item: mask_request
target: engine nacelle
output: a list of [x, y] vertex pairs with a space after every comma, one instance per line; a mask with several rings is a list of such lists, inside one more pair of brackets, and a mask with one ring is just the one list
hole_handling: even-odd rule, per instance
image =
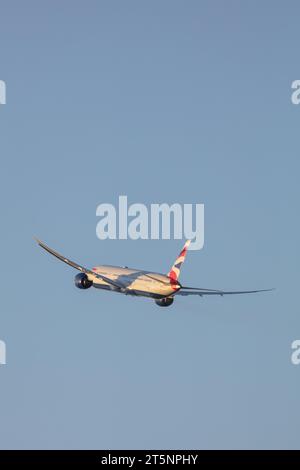
[[91, 287], [93, 283], [93, 282], [89, 280], [87, 275], [84, 273], [80, 273], [76, 275], [74, 279], [75, 285], [78, 288], [83, 289], [87, 289]]
[[174, 298], [172, 297], [166, 297], [161, 299], [155, 300], [155, 302], [156, 304], [161, 307], [166, 307], [170, 306], [174, 302]]

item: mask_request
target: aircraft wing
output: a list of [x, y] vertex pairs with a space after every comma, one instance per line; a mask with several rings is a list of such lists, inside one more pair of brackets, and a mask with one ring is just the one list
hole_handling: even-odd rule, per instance
[[202, 296], [211, 295], [218, 295], [222, 296], [225, 295], [246, 294], [256, 293], [261, 292], [265, 292], [275, 290], [273, 289], [261, 289], [257, 290], [235, 291], [224, 291], [220, 290], [206, 289], [187, 287], [182, 287], [179, 291], [175, 292], [174, 296], [175, 295], [183, 295], [181, 296], [196, 295]]
[[65, 257], [49, 247], [41, 241], [37, 239], [36, 238], [37, 243], [45, 250], [60, 260], [72, 267], [86, 274], [88, 274], [101, 280], [111, 285], [119, 290], [127, 289], [126, 288], [126, 286], [120, 282], [106, 277], [84, 267], [66, 258]]

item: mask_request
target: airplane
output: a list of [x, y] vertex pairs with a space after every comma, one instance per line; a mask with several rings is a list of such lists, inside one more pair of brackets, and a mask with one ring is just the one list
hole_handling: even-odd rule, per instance
[[98, 266], [91, 269], [86, 268], [72, 261], [55, 251], [39, 240], [35, 239], [39, 246], [60, 260], [81, 272], [75, 276], [75, 286], [81, 289], [87, 289], [93, 286], [97, 288], [134, 296], [146, 297], [154, 300], [157, 305], [161, 307], [166, 307], [171, 305], [177, 295], [183, 296], [196, 295], [200, 296], [215, 295], [224, 296], [222, 295], [244, 294], [270, 291], [274, 289], [266, 289], [239, 291], [228, 291], [182, 286], [179, 281], [180, 271], [188, 250], [191, 240], [187, 240], [175, 262], [167, 274], [158, 273], [145, 270], [131, 269], [126, 266], [124, 267], [105, 265]]

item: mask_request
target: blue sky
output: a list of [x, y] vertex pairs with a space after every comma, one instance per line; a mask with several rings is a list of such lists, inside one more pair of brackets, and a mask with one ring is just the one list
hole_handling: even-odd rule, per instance
[[[7, 104], [0, 107], [1, 195], [1, 262], [0, 337], [7, 345], [7, 366], [0, 366], [0, 448], [299, 448], [298, 430], [300, 417], [298, 404], [300, 369], [290, 364], [291, 342], [300, 337], [298, 286], [299, 280], [299, 133], [300, 107], [291, 104], [291, 82], [299, 78], [298, 56], [300, 3], [222, 1], [33, 1], [21, 2], [1, 1], [0, 58], [0, 79], [7, 83]], [[76, 272], [42, 252], [32, 241], [35, 234], [59, 251], [85, 265], [107, 264], [128, 265], [167, 273], [181, 247], [181, 241], [100, 241], [96, 236], [96, 206], [103, 202], [116, 204], [120, 194], [127, 194], [129, 203], [205, 203], [205, 244], [203, 250], [190, 252], [181, 273], [183, 284], [225, 289], [277, 287], [274, 293], [254, 296], [177, 299], [169, 309], [161, 309], [151, 302], [94, 290], [80, 291], [72, 283]]]

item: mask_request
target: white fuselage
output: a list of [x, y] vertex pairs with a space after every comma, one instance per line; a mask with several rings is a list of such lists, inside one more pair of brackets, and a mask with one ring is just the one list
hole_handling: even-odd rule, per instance
[[[105, 265], [103, 265], [92, 268], [92, 271], [102, 275], [113, 281], [123, 284], [127, 294], [149, 297], [158, 299], [167, 297], [174, 294], [181, 286], [177, 283], [172, 282], [168, 276], [158, 273], [143, 270], [133, 269], [126, 267], [121, 267]], [[102, 280], [89, 274], [88, 276], [89, 280], [93, 281], [93, 287], [108, 290], [115, 290], [113, 286]]]

